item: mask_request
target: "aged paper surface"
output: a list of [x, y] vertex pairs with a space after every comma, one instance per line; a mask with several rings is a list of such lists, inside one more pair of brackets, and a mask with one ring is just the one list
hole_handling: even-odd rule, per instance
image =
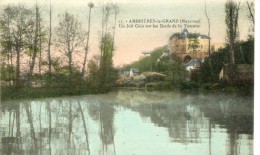
[[255, 36], [257, 20], [255, 10], [257, 1], [247, 0], [141, 0], [75, 0], [71, 1], [57, 0], [0, 0], [0, 6], [1, 97], [0, 112], [0, 154], [120, 154], [148, 154], [210, 155], [217, 154], [235, 155], [254, 154], [255, 145], [254, 116], [257, 105], [254, 104], [255, 73], [256, 69]]

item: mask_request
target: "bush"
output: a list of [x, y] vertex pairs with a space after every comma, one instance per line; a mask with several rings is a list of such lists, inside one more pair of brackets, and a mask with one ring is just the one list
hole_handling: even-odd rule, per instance
[[204, 62], [201, 67], [198, 74], [199, 80], [200, 83], [217, 82], [219, 81], [219, 74], [221, 70], [225, 63], [227, 63], [229, 59], [229, 48], [223, 48], [225, 49], [221, 49], [217, 52], [212, 53]]
[[[221, 49], [217, 52], [212, 53], [205, 61], [201, 67], [199, 73], [199, 82], [204, 83], [211, 82], [216, 83], [214, 82], [219, 82], [219, 75], [221, 70], [224, 65], [225, 64], [229, 64], [230, 60], [229, 46], [225, 47], [227, 48]], [[254, 62], [254, 38], [250, 38], [246, 41], [237, 43], [235, 49], [235, 60], [236, 64], [253, 64]]]

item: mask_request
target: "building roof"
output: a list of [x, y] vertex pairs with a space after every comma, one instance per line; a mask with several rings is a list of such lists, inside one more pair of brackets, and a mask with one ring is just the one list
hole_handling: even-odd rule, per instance
[[174, 33], [170, 38], [170, 40], [174, 38], [182, 39], [189, 38], [191, 36], [192, 36], [203, 39], [210, 39], [210, 37], [206, 35], [198, 33], [189, 33], [189, 32], [186, 28], [180, 33]]

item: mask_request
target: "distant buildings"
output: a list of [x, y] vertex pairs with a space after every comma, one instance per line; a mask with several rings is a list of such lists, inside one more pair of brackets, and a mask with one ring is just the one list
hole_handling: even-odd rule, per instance
[[132, 77], [140, 74], [140, 71], [137, 69], [130, 69], [130, 77]]
[[209, 53], [209, 45], [210, 37], [209, 37], [206, 35], [201, 34], [197, 33], [189, 33], [187, 29], [185, 29], [180, 33], [175, 33], [170, 37], [169, 41], [169, 45], [170, 53], [177, 56], [178, 57], [184, 62], [187, 62], [192, 59], [195, 59], [203, 61], [205, 57], [207, 57]]

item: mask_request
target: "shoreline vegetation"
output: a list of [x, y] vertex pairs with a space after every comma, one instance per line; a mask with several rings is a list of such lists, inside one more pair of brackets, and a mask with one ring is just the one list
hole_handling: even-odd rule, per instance
[[6, 101], [24, 99], [47, 98], [56, 97], [71, 96], [86, 95], [101, 94], [119, 90], [133, 90], [146, 91], [150, 92], [151, 91], [160, 91], [164, 92], [171, 91], [176, 91], [184, 93], [196, 93], [209, 94], [213, 93], [222, 94], [239, 94], [247, 96], [254, 96], [254, 87], [246, 85], [227, 85], [219, 83], [210, 83], [204, 84], [200, 86], [194, 82], [190, 82], [182, 83], [179, 88], [171, 86], [164, 82], [158, 82], [156, 83], [147, 83], [146, 85], [130, 86], [122, 86], [110, 87], [109, 89], [95, 90], [91, 89], [75, 88], [54, 88], [26, 87], [17, 90], [14, 88], [6, 87], [1, 89], [1, 101]]
[[[212, 53], [202, 64], [200, 68], [194, 70], [195, 72], [191, 73], [185, 68], [185, 64], [177, 61], [171, 62], [169, 55], [162, 57], [167, 49], [167, 45], [159, 48], [154, 49], [149, 56], [144, 57], [137, 61], [117, 69], [113, 68], [110, 61], [108, 61], [110, 68], [99, 68], [98, 63], [99, 59], [91, 60], [88, 65], [88, 75], [86, 78], [82, 79], [80, 72], [74, 67], [69, 71], [68, 67], [62, 67], [52, 74], [51, 79], [48, 74], [38, 75], [37, 74], [30, 79], [32, 83], [28, 84], [28, 79], [24, 79], [22, 87], [18, 88], [12, 86], [11, 81], [6, 81], [5, 86], [1, 83], [1, 101], [20, 99], [56, 97], [109, 93], [107, 92], [125, 89], [130, 89], [144, 91], [177, 91], [185, 93], [235, 93], [248, 96], [254, 96], [254, 70], [248, 71], [250, 79], [240, 79], [241, 75], [236, 72], [232, 80], [224, 80], [220, 79], [221, 72], [229, 60], [229, 46]], [[238, 64], [243, 64], [243, 62], [252, 66], [254, 59], [254, 39], [250, 38], [249, 40], [236, 44], [241, 49], [245, 49], [241, 55], [245, 55], [243, 59], [239, 58], [240, 54], [236, 54], [236, 60]], [[133, 68], [139, 68], [139, 73], [131, 76], [129, 71]]]
[[[90, 59], [87, 59], [89, 52], [94, 52], [89, 50], [90, 43], [96, 39], [91, 37], [92, 29], [92, 10], [95, 5], [91, 1], [88, 5], [88, 15], [87, 26], [83, 27], [82, 21], [72, 13], [67, 11], [59, 13], [58, 17], [52, 16], [52, 6], [51, 1], [48, 11], [43, 11], [44, 7], [36, 3], [32, 8], [20, 4], [16, 5], [5, 5], [0, 13], [0, 47], [1, 61], [0, 65], [1, 101], [17, 99], [68, 96], [105, 93], [119, 89], [138, 89], [146, 91], [174, 91], [206, 93], [210, 92], [215, 93], [238, 93], [254, 95], [254, 3], [247, 4], [250, 15], [248, 19], [251, 23], [252, 29], [248, 31], [248, 37], [245, 41], [239, 39], [238, 23], [240, 7], [240, 3], [228, 0], [225, 4], [226, 41], [219, 49], [211, 44], [210, 27], [210, 18], [208, 18], [208, 34], [204, 35], [197, 33], [189, 33], [186, 28], [180, 33], [175, 33], [168, 39], [174, 43], [172, 47], [168, 42], [166, 46], [160, 47], [148, 52], [143, 52], [144, 56], [140, 57], [138, 61], [123, 66], [119, 68], [114, 68], [113, 57], [117, 43], [115, 39], [117, 34], [116, 26], [118, 22], [119, 6], [115, 3], [103, 3], [98, 7], [102, 8], [100, 22], [100, 33], [97, 54]], [[205, 6], [205, 16], [207, 16], [206, 5]], [[199, 43], [201, 38], [203, 45]], [[83, 59], [77, 60], [77, 56]], [[53, 23], [53, 19], [58, 21]], [[58, 54], [54, 54], [54, 49]]]

